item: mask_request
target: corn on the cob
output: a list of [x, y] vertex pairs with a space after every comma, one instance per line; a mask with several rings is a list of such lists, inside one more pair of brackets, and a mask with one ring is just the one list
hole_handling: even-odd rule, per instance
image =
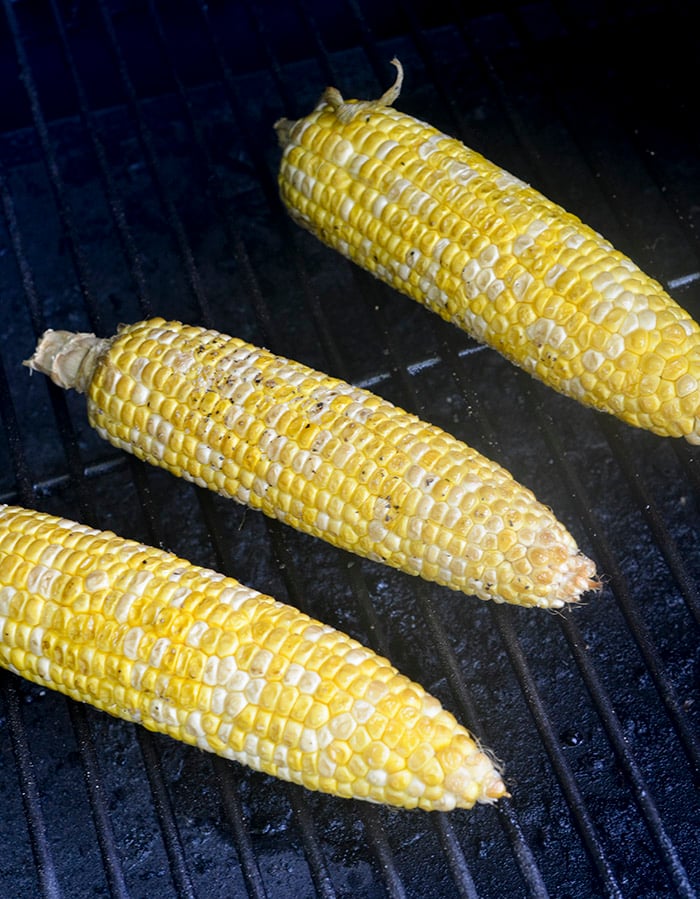
[[282, 119], [276, 125], [283, 151], [279, 174], [280, 195], [294, 219], [326, 243], [383, 280], [487, 344], [554, 389], [638, 427], [700, 444], [700, 327], [665, 291], [601, 236], [535, 190], [453, 138], [391, 107], [400, 92], [402, 71], [397, 60], [397, 83], [377, 101], [344, 100], [336, 89], [328, 88], [311, 114], [294, 122]]
[[124, 327], [111, 341], [57, 330], [45, 333], [29, 366], [49, 374], [58, 384], [86, 392], [89, 421], [103, 438], [151, 463], [243, 503], [342, 548], [478, 596], [525, 605], [560, 607], [594, 586], [594, 564], [581, 553], [565, 527], [505, 470], [448, 434], [371, 393], [216, 331], [156, 319]]
[[0, 665], [21, 676], [114, 715], [310, 789], [407, 808], [449, 810], [495, 800], [506, 794], [504, 784], [488, 755], [479, 749], [472, 737], [437, 700], [400, 673], [388, 661], [347, 636], [222, 574], [190, 564], [175, 555], [64, 519], [18, 507], [0, 506]]

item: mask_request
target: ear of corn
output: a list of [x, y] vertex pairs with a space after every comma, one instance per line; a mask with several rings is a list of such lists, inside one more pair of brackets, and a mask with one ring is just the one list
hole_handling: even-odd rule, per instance
[[111, 714], [313, 790], [407, 808], [445, 810], [493, 801], [505, 794], [504, 784], [490, 759], [439, 702], [381, 658], [355, 640], [229, 578], [162, 551], [69, 521], [18, 507], [0, 506], [0, 665], [21, 676]]
[[339, 547], [485, 599], [554, 608], [578, 599], [583, 591], [595, 587], [593, 563], [582, 554], [564, 526], [502, 468], [448, 434], [371, 393], [219, 332], [157, 319], [128, 326], [109, 342], [67, 332], [46, 332], [29, 364], [63, 385], [86, 390], [89, 421], [103, 438], [155, 465], [236, 500]]
[[338, 91], [329, 87], [312, 113], [294, 123], [284, 119], [276, 124], [283, 151], [279, 173], [280, 195], [294, 219], [319, 238], [379, 278], [491, 346], [552, 388], [638, 427], [700, 443], [700, 327], [661, 287], [593, 230], [523, 182], [437, 129], [390, 107], [400, 91], [402, 72], [397, 60], [397, 84], [378, 101], [344, 101]]

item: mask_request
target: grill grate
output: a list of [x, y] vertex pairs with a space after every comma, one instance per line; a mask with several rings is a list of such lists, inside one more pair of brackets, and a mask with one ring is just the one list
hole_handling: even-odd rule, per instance
[[[698, 37], [674, 4], [469, 4], [318, 2], [99, 0], [95, 3], [3, 0], [0, 16], [0, 284], [2, 288], [0, 347], [0, 500], [34, 506], [159, 545], [267, 591], [371, 645], [436, 695], [506, 761], [512, 798], [496, 808], [440, 815], [408, 814], [311, 794], [124, 724], [0, 673], [0, 798], [0, 896], [367, 897], [692, 897], [700, 876], [697, 847], [700, 486], [696, 450], [620, 426], [553, 394], [493, 354], [332, 254], [291, 223], [276, 198], [274, 119], [306, 112], [328, 82], [355, 96], [377, 96], [392, 75], [387, 60], [399, 55], [408, 73], [401, 107], [459, 136], [575, 211], [672, 288], [680, 302], [700, 317], [698, 225], [700, 171], [692, 65]], [[216, 327], [371, 388], [444, 427], [498, 460], [554, 508], [607, 577], [604, 595], [560, 616], [482, 604], [346, 555], [118, 454], [86, 426], [82, 401], [27, 373], [20, 364], [45, 326], [112, 332], [118, 325], [153, 313]]]

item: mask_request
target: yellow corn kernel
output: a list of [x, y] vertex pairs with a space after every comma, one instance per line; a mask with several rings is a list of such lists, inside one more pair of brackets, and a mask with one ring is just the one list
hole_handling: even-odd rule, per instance
[[[401, 89], [402, 68], [396, 59], [397, 82], [377, 101], [344, 100], [336, 88], [328, 88], [311, 114], [294, 122], [283, 119], [275, 124], [283, 151], [278, 177], [282, 200], [297, 223], [365, 269], [488, 345], [554, 389], [636, 426], [700, 444], [700, 326], [651, 278], [581, 221], [484, 157], [427, 124], [391, 108]], [[658, 403], [649, 402], [644, 379], [646, 357], [656, 355], [667, 389]], [[685, 395], [692, 399], [683, 405], [672, 401]]]
[[[0, 505], [0, 665], [32, 681], [117, 716], [281, 778], [333, 794], [428, 810], [447, 810], [495, 800], [506, 794], [504, 784], [487, 755], [479, 750], [470, 734], [425, 691], [394, 670], [389, 663], [347, 636], [211, 570], [200, 568], [162, 551], [42, 513]], [[375, 704], [376, 685], [358, 699], [321, 671], [338, 671], [338, 661], [378, 674], [389, 671], [393, 677], [386, 688], [400, 705], [409, 698], [416, 720], [392, 722], [393, 770], [381, 768], [391, 755], [388, 745], [376, 737], [368, 753], [374, 718], [382, 717]], [[92, 628], [73, 628], [74, 606], [96, 581], [108, 591], [144, 569], [145, 561], [150, 576], [143, 590], [130, 601], [130, 625], [120, 624], [118, 603], [92, 609]], [[182, 666], [177, 652], [191, 649], [180, 641], [211, 630], [230, 634], [244, 651], [235, 658], [194, 650]], [[421, 740], [437, 710], [450, 729], [450, 750], [420, 742], [421, 754], [413, 750], [416, 739]], [[296, 651], [279, 656], [280, 629], [318, 643], [324, 651], [303, 659]], [[38, 563], [36, 552], [70, 545], [79, 536], [81, 549], [69, 555], [54, 552], [51, 562]], [[79, 562], [79, 589], [67, 591], [63, 567], [70, 562], [71, 571]], [[150, 609], [154, 596], [169, 593], [172, 605], [155, 617]], [[406, 788], [410, 779], [438, 788], [431, 792]], [[222, 670], [223, 679], [216, 691], [209, 686], [210, 674]], [[223, 603], [234, 611], [222, 626], [217, 612]], [[361, 714], [335, 713], [332, 707], [355, 708], [362, 701]], [[437, 751], [449, 758], [449, 764], [434, 766]], [[461, 778], [458, 791], [444, 786], [457, 775]], [[33, 550], [17, 536], [31, 537]], [[37, 620], [47, 623], [35, 634]], [[265, 680], [272, 669], [276, 680]], [[29, 577], [15, 575], [26, 568]]]
[[[63, 332], [47, 331], [28, 365], [51, 376], [59, 384], [87, 392], [88, 419], [101, 436], [142, 459], [234, 499], [334, 545], [484, 599], [553, 608], [578, 600], [582, 592], [596, 587], [594, 564], [580, 552], [565, 527], [504, 469], [450, 435], [365, 390], [216, 331], [155, 319], [126, 326], [108, 341]], [[191, 446], [176, 453], [176, 465], [169, 461], [159, 434], [173, 435], [186, 425], [169, 415], [170, 399], [188, 394], [187, 431]], [[151, 354], [169, 369], [169, 397], [163, 397], [150, 379], [158, 370], [147, 364]], [[130, 400], [116, 413], [110, 411], [113, 384], [135, 379], [127, 390]], [[317, 425], [322, 437], [305, 449], [300, 434]], [[129, 403], [144, 408], [143, 426], [130, 425]], [[525, 572], [519, 566], [524, 550], [537, 560]], [[227, 437], [215, 446], [210, 437], [225, 428]], [[509, 538], [499, 542], [498, 533], [509, 526]], [[509, 510], [505, 518], [494, 513], [501, 509]]]

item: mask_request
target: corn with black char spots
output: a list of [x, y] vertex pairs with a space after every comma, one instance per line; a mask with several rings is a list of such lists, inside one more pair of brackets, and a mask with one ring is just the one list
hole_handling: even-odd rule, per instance
[[342, 548], [479, 597], [531, 606], [560, 607], [596, 587], [594, 564], [580, 552], [565, 527], [504, 469], [447, 433], [374, 394], [243, 341], [212, 330], [156, 319], [124, 327], [112, 340], [54, 330], [45, 333], [29, 366], [49, 374], [58, 384], [86, 392], [89, 421], [105, 439], [147, 461]]
[[402, 69], [395, 59], [399, 74], [395, 85], [378, 101], [344, 100], [336, 89], [328, 88], [311, 114], [294, 122], [282, 119], [276, 125], [283, 151], [279, 173], [280, 194], [293, 218], [319, 238], [379, 278], [487, 344], [554, 389], [638, 427], [700, 444], [700, 327], [660, 286], [600, 235], [528, 185], [459, 142], [427, 124], [392, 108], [401, 87]]
[[128, 721], [313, 790], [405, 808], [446, 811], [494, 801], [506, 794], [504, 784], [489, 756], [441, 704], [384, 659], [351, 638], [220, 573], [193, 565], [175, 555], [64, 519], [18, 507], [0, 506], [0, 667]]

